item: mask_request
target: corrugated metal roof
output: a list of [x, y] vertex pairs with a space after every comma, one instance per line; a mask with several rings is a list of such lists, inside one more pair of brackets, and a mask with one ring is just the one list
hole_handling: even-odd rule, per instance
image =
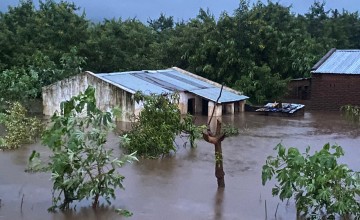
[[[191, 91], [191, 93], [193, 93], [206, 99], [216, 102], [217, 99], [219, 95], [221, 88], [214, 87], [212, 88], [211, 88], [196, 90]], [[230, 91], [223, 90], [221, 96], [219, 100], [219, 103], [233, 102], [235, 101], [248, 99], [249, 97], [242, 95], [238, 95], [234, 93], [228, 92]]]
[[114, 83], [114, 85], [118, 84], [131, 90], [135, 92], [137, 91], [141, 91], [143, 93], [147, 95], [149, 95], [152, 93], [159, 94], [164, 93], [168, 93], [171, 91], [157, 85], [150, 83], [139, 78], [128, 73], [121, 73], [115, 74], [117, 73], [111, 73], [113, 74], [101, 75], [100, 77], [108, 80]]
[[360, 50], [337, 50], [331, 54], [318, 68], [312, 71], [312, 73], [324, 73], [345, 74], [360, 74]]
[[[215, 102], [219, 96], [220, 88], [203, 80], [185, 74], [174, 69], [165, 69], [167, 70], [147, 71], [119, 72], [113, 73], [105, 73], [95, 74], [96, 76], [109, 82], [116, 86], [117, 85], [121, 88], [133, 93], [140, 91], [146, 95], [153, 94], [171, 93], [176, 91], [183, 92], [189, 92]], [[231, 92], [224, 89], [220, 98], [219, 103], [226, 102], [233, 102], [247, 99], [249, 97]]]

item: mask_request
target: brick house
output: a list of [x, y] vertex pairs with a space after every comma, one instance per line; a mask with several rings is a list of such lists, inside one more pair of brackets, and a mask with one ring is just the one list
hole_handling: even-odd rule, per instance
[[360, 106], [360, 50], [343, 50], [331, 49], [311, 70], [312, 77], [311, 82], [311, 104], [310, 108], [314, 110], [325, 110], [338, 111], [340, 107], [348, 104]]
[[288, 100], [309, 100], [311, 96], [311, 78], [296, 78], [298, 79], [293, 79], [289, 81], [288, 85], [288, 89], [287, 93], [285, 97]]

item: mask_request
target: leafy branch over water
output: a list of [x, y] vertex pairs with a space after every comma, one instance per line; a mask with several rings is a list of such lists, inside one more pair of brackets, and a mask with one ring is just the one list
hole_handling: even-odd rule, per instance
[[353, 215], [356, 219], [360, 218], [360, 204], [358, 200], [360, 193], [360, 173], [347, 168], [347, 165], [338, 163], [338, 159], [345, 154], [343, 150], [339, 145], [330, 146], [329, 143], [324, 145], [320, 151], [310, 154], [310, 147], [307, 148], [305, 153], [303, 154], [296, 148], [291, 147], [287, 149], [281, 144], [278, 144], [275, 149], [278, 153], [275, 157], [269, 156], [262, 170], [262, 183], [264, 185], [274, 177], [278, 182], [272, 190], [272, 194], [279, 197], [282, 201], [286, 199], [294, 198], [295, 200], [298, 216], [302, 215], [308, 218], [315, 219], [321, 219], [324, 217], [327, 219], [334, 219], [336, 215], [345, 216]]
[[33, 152], [30, 158], [29, 168], [34, 169], [49, 169], [51, 172], [51, 178], [53, 182], [53, 206], [48, 209], [51, 211], [69, 209], [72, 202], [91, 198], [93, 200], [92, 205], [94, 209], [99, 205], [100, 197], [104, 198], [108, 204], [111, 204], [111, 199], [115, 199], [115, 190], [118, 188], [124, 188], [122, 183], [125, 177], [118, 173], [118, 169], [126, 164], [137, 160], [134, 153], [119, 158], [113, 155], [113, 150], [105, 148], [108, 133], [114, 128], [114, 125], [112, 117], [115, 111], [111, 112], [103, 112], [96, 107], [95, 92], [95, 88], [89, 87], [85, 92], [78, 95], [65, 102], [61, 103], [61, 115], [55, 114], [51, 119], [51, 125], [44, 133], [42, 140], [45, 145], [49, 147], [53, 154], [50, 157], [50, 161], [47, 168], [40, 165], [39, 157], [39, 153]]

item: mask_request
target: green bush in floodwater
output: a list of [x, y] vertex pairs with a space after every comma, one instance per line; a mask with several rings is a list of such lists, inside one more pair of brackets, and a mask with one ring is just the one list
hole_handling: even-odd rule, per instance
[[[50, 161], [46, 167], [41, 166], [39, 160], [40, 154], [34, 151], [29, 159], [29, 171], [36, 171], [36, 169], [51, 171], [51, 179], [53, 183], [53, 206], [48, 209], [50, 211], [70, 209], [70, 205], [75, 201], [80, 201], [86, 199], [92, 199], [92, 204], [93, 208], [99, 207], [100, 198], [104, 198], [108, 204], [111, 204], [111, 199], [115, 199], [115, 190], [123, 187], [122, 183], [125, 177], [118, 173], [118, 169], [127, 163], [138, 160], [133, 153], [119, 158], [113, 155], [113, 149], [107, 149], [104, 147], [107, 142], [107, 135], [112, 131], [115, 126], [113, 122], [113, 116], [117, 115], [118, 111], [117, 108], [111, 112], [104, 112], [96, 107], [95, 92], [95, 88], [89, 87], [85, 92], [73, 97], [69, 100], [61, 103], [61, 113], [52, 115], [50, 127], [44, 132], [42, 138], [43, 144], [47, 146], [53, 152], [50, 157]], [[121, 214], [130, 214], [122, 210], [116, 210]]]
[[301, 153], [297, 148], [291, 147], [287, 149], [280, 143], [275, 149], [277, 152], [277, 157], [269, 156], [262, 170], [262, 181], [263, 185], [275, 176], [276, 181], [278, 182], [272, 190], [272, 194], [279, 197], [281, 200], [294, 198], [297, 210], [298, 217], [302, 216], [306, 219], [336, 219], [340, 216], [347, 220], [350, 215], [360, 220], [360, 203], [358, 199], [360, 195], [360, 173], [349, 169], [347, 165], [338, 163], [338, 159], [344, 155], [343, 149], [337, 145], [330, 146], [330, 144], [325, 144], [321, 150], [310, 155], [310, 147], [307, 148], [305, 153]]
[[136, 102], [142, 103], [143, 108], [138, 116], [134, 118], [132, 125], [132, 130], [128, 132], [123, 138], [122, 147], [129, 152], [137, 151], [137, 155], [148, 158], [157, 158], [171, 153], [176, 152], [177, 148], [174, 144], [176, 136], [182, 133], [187, 135], [192, 148], [196, 147], [195, 140], [201, 137], [202, 131], [205, 127], [203, 126], [196, 126], [193, 122], [194, 120], [192, 116], [188, 114], [181, 120], [181, 114], [178, 106], [180, 97], [178, 93], [157, 95], [155, 94], [147, 95], [137, 92], [134, 97]]
[[40, 136], [43, 130], [43, 125], [40, 120], [34, 117], [26, 117], [27, 110], [18, 102], [13, 102], [15, 103], [11, 103], [9, 109], [4, 113], [0, 113], [0, 123], [4, 124], [6, 131], [6, 135], [0, 138], [0, 149], [15, 149], [19, 147], [24, 144], [33, 143], [36, 139], [36, 138]]

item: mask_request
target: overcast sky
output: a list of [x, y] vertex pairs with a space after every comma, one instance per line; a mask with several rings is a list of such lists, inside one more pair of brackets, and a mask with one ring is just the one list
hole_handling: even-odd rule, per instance
[[[87, 18], [96, 21], [100, 21], [106, 18], [123, 18], [123, 19], [136, 17], [145, 23], [149, 18], [154, 19], [159, 17], [160, 13], [164, 13], [168, 16], [173, 16], [176, 21], [183, 19], [186, 20], [193, 18], [197, 15], [200, 8], [208, 9], [218, 18], [221, 12], [226, 11], [231, 15], [238, 6], [239, 0], [101, 0], [71, 0], [78, 6], [85, 10]], [[360, 0], [326, 0], [326, 9], [345, 9], [352, 12], [360, 10]], [[293, 5], [292, 12], [297, 13], [304, 13], [308, 11], [309, 7], [313, 4], [314, 0], [279, 0], [280, 4], [287, 5], [285, 6]], [[18, 5], [19, 0], [0, 0], [0, 11], [6, 11], [9, 5], [14, 6]], [[256, 2], [256, 0], [251, 0], [251, 2]], [[38, 0], [33, 1], [38, 3]], [[261, 1], [266, 2], [266, 0]]]

